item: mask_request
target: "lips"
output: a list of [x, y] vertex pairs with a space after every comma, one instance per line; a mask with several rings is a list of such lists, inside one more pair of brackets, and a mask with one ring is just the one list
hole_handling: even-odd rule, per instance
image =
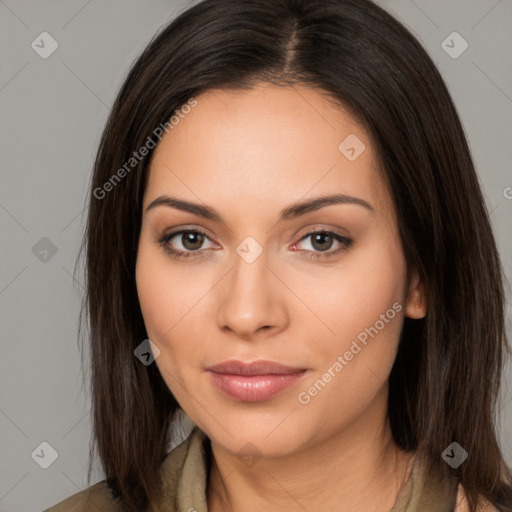
[[271, 361], [261, 360], [250, 363], [243, 363], [245, 362], [230, 360], [207, 368], [207, 370], [217, 373], [232, 375], [288, 375], [301, 372], [305, 370], [305, 368], [295, 368]]
[[212, 383], [222, 394], [236, 400], [250, 402], [259, 402], [268, 400], [294, 384], [307, 373], [308, 369], [287, 366], [271, 361], [260, 360], [249, 364], [238, 361], [228, 361], [206, 368]]

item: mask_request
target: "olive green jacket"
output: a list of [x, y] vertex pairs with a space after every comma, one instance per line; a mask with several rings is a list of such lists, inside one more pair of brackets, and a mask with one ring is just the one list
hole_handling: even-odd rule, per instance
[[[207, 512], [206, 488], [207, 480], [207, 458], [204, 444], [209, 440], [196, 425], [189, 436], [169, 453], [161, 465], [166, 486], [161, 503], [154, 507], [150, 512]], [[401, 491], [391, 512], [450, 512], [454, 510], [457, 494], [457, 485], [453, 482], [422, 482], [421, 469], [416, 462], [410, 477]], [[105, 479], [90, 487], [67, 498], [44, 512], [111, 512], [119, 510], [108, 488]]]

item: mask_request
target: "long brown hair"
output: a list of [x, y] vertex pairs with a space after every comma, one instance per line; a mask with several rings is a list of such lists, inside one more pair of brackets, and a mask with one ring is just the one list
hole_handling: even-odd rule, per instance
[[[512, 477], [500, 451], [495, 428], [499, 387], [505, 354], [510, 352], [505, 335], [503, 274], [489, 217], [461, 123], [446, 86], [430, 57], [411, 33], [383, 9], [368, 0], [206, 0], [192, 6], [159, 32], [132, 66], [115, 101], [101, 139], [92, 176], [87, 225], [79, 256], [86, 249], [85, 281], [86, 291], [80, 317], [79, 340], [83, 321], [89, 321], [93, 422], [88, 483], [96, 447], [110, 488], [126, 511], [139, 511], [158, 498], [161, 488], [158, 472], [174, 433], [170, 425], [180, 407], [154, 364], [145, 367], [134, 355], [134, 350], [147, 336], [135, 286], [135, 268], [142, 213], [142, 200], [153, 150], [141, 158], [132, 156], [150, 140], [157, 142], [157, 126], [167, 126], [173, 113], [192, 98], [211, 88], [246, 89], [261, 81], [291, 86], [297, 82], [317, 89], [349, 109], [368, 131], [396, 208], [400, 237], [409, 269], [416, 268], [426, 287], [428, 311], [424, 320], [405, 319], [398, 354], [391, 374], [388, 412], [394, 440], [400, 447], [414, 452], [425, 462], [428, 474], [457, 479], [465, 488], [472, 512], [476, 510], [477, 496], [482, 495], [502, 512], [512, 509]], [[440, 456], [454, 440], [469, 453], [469, 459], [454, 470]]]

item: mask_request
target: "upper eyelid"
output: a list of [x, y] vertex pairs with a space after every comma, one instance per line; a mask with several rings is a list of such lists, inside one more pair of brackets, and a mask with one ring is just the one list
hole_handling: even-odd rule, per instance
[[[319, 233], [325, 233], [330, 235], [334, 237], [336, 242], [342, 244], [353, 245], [353, 239], [347, 234], [342, 234], [335, 230], [331, 229], [325, 229], [322, 228], [318, 229], [314, 229], [309, 231], [300, 237], [298, 241], [291, 246], [294, 247], [299, 243], [313, 235]], [[325, 251], [326, 254], [332, 251]], [[306, 252], [310, 252], [307, 249]]]
[[[167, 234], [162, 235], [161, 239], [167, 239], [168, 242], [173, 238], [177, 236], [182, 235], [187, 232], [199, 233], [200, 234], [204, 235], [210, 242], [215, 243], [216, 243], [209, 234], [204, 231], [204, 230], [196, 228], [182, 228], [177, 230], [171, 231]], [[198, 251], [189, 251], [192, 252], [200, 252]]]

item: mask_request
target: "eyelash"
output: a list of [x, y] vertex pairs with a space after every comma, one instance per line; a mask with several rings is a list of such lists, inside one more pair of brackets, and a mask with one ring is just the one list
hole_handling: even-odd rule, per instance
[[[300, 242], [315, 234], [332, 235], [334, 239], [341, 243], [341, 245], [337, 250], [319, 251], [300, 250], [305, 253], [303, 257], [314, 260], [319, 259], [324, 259], [332, 257], [341, 253], [349, 249], [353, 245], [353, 240], [332, 231], [324, 230], [317, 230], [315, 231], [311, 231], [304, 235], [299, 241]], [[197, 256], [202, 250], [192, 251], [183, 251], [174, 249], [170, 247], [169, 242], [171, 239], [180, 234], [189, 233], [199, 234], [211, 241], [209, 235], [198, 229], [183, 229], [163, 236], [159, 239], [157, 241], [172, 258], [179, 259], [184, 259]]]

